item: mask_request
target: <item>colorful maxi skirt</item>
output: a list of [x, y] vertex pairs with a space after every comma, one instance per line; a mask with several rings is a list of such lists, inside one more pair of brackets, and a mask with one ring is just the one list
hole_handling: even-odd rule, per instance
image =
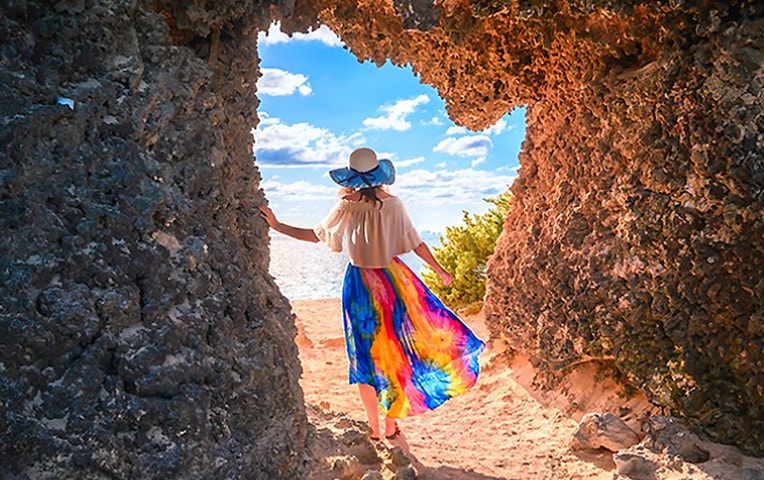
[[418, 414], [436, 408], [450, 398], [464, 393], [474, 385], [479, 373], [478, 356], [486, 346], [454, 313], [445, 306], [403, 262], [395, 258], [388, 268], [362, 268], [348, 265], [343, 286], [343, 309], [346, 345], [349, 362], [349, 382], [371, 385], [375, 388], [381, 409], [389, 416], [399, 418]]

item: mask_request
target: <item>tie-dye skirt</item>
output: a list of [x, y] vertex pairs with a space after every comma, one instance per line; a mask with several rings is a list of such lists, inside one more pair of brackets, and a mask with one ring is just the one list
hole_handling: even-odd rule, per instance
[[479, 373], [478, 356], [486, 346], [454, 313], [445, 306], [403, 262], [396, 258], [388, 268], [364, 268], [348, 265], [343, 286], [343, 309], [346, 344], [349, 361], [349, 382], [374, 386], [382, 410], [389, 416], [399, 418], [418, 414], [436, 408], [450, 398], [464, 393], [474, 385]]

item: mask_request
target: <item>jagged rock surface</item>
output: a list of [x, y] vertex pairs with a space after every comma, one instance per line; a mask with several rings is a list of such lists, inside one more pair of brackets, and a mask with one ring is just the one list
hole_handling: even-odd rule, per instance
[[622, 420], [617, 416], [611, 413], [600, 414], [596, 413], [588, 413], [582, 419], [573, 435], [569, 445], [572, 450], [596, 450], [600, 448], [604, 448], [613, 452], [629, 448], [639, 443], [639, 436]]
[[764, 216], [764, 125], [762, 121], [764, 40], [761, 13], [738, 6], [688, 15], [684, 24], [693, 25], [659, 51], [646, 55], [643, 48], [582, 73], [581, 81], [564, 82], [528, 108], [529, 137], [523, 148], [521, 176], [513, 189], [517, 199], [489, 267], [488, 316], [494, 332], [506, 335], [515, 347], [532, 355], [537, 366], [551, 371], [556, 364], [587, 356], [614, 356], [616, 366], [659, 404], [669, 407], [720, 441], [738, 444], [757, 454], [764, 453], [764, 360], [760, 346], [764, 340]]
[[251, 128], [257, 123], [255, 87], [257, 76], [256, 17], [241, 17], [247, 11], [260, 11], [251, 3], [217, 2], [197, 17], [209, 30], [178, 33], [171, 9], [136, 1], [0, 2], [0, 197], [2, 309], [0, 313], [0, 475], [4, 478], [297, 478], [302, 467], [307, 428], [294, 337], [296, 333], [289, 306], [268, 275], [267, 230], [253, 209], [263, 202], [257, 171], [253, 168]]
[[[530, 356], [539, 368], [552, 374], [557, 367], [586, 358], [607, 358], [655, 401], [697, 425], [718, 441], [740, 444], [750, 452], [764, 454], [764, 245], [764, 126], [762, 85], [764, 76], [764, 11], [761, 2], [591, 1], [445, 1], [427, 10], [419, 1], [381, 1], [311, 2], [318, 18], [336, 31], [359, 59], [410, 65], [422, 81], [437, 87], [453, 120], [476, 130], [486, 127], [516, 106], [527, 105], [527, 131], [513, 205], [488, 271], [487, 316], [493, 333]], [[305, 24], [284, 20], [286, 28], [305, 28]]]
[[[364, 0], [295, 2], [85, 1], [8, 1], [0, 3], [0, 183], [2, 317], [0, 321], [1, 467], [5, 476], [44, 473], [57, 478], [156, 477], [183, 473], [184, 478], [292, 478], [299, 473], [306, 433], [293, 326], [287, 305], [267, 274], [266, 232], [251, 208], [262, 201], [251, 159], [250, 129], [255, 125], [256, 31], [278, 17], [286, 30], [304, 30], [324, 22], [338, 33], [358, 59], [411, 65], [421, 80], [438, 88], [452, 119], [473, 129], [485, 128], [517, 105], [528, 105], [528, 129], [513, 206], [488, 273], [487, 311], [491, 328], [545, 369], [583, 357], [615, 358], [615, 365], [658, 402], [694, 421], [717, 440], [741, 444], [750, 452], [764, 453], [764, 273], [762, 65], [762, 8], [759, 1], [446, 1], [440, 2]], [[58, 97], [71, 98], [73, 109], [57, 103]]]

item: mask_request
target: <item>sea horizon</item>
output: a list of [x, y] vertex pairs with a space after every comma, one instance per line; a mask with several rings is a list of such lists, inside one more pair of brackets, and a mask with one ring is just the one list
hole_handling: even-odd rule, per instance
[[[321, 300], [341, 297], [343, 279], [349, 261], [346, 250], [339, 252], [332, 252], [322, 243], [303, 242], [274, 232], [271, 236], [269, 272], [273, 277], [282, 294], [290, 300]], [[402, 261], [421, 277], [426, 265], [414, 252], [398, 256]], [[440, 233], [426, 231], [419, 234], [432, 250], [440, 245]]]

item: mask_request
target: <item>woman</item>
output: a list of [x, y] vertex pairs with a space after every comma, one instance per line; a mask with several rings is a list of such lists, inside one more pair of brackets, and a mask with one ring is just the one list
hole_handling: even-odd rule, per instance
[[475, 384], [479, 371], [478, 356], [485, 346], [456, 315], [445, 306], [397, 256], [412, 250], [436, 271], [447, 286], [454, 278], [437, 261], [414, 227], [400, 199], [390, 194], [384, 186], [395, 182], [395, 170], [389, 159], [378, 160], [374, 150], [360, 147], [351, 153], [348, 167], [329, 171], [331, 179], [342, 187], [340, 200], [322, 222], [310, 230], [280, 223], [270, 208], [260, 207], [262, 217], [274, 230], [300, 240], [325, 243], [332, 251], [341, 252], [345, 237], [350, 261], [344, 280], [342, 301], [350, 383], [359, 385], [359, 392], [369, 420], [372, 441], [382, 438], [377, 409], [380, 405], [385, 415], [385, 438], [392, 439], [400, 433], [395, 419], [432, 410], [450, 398], [465, 392]]

